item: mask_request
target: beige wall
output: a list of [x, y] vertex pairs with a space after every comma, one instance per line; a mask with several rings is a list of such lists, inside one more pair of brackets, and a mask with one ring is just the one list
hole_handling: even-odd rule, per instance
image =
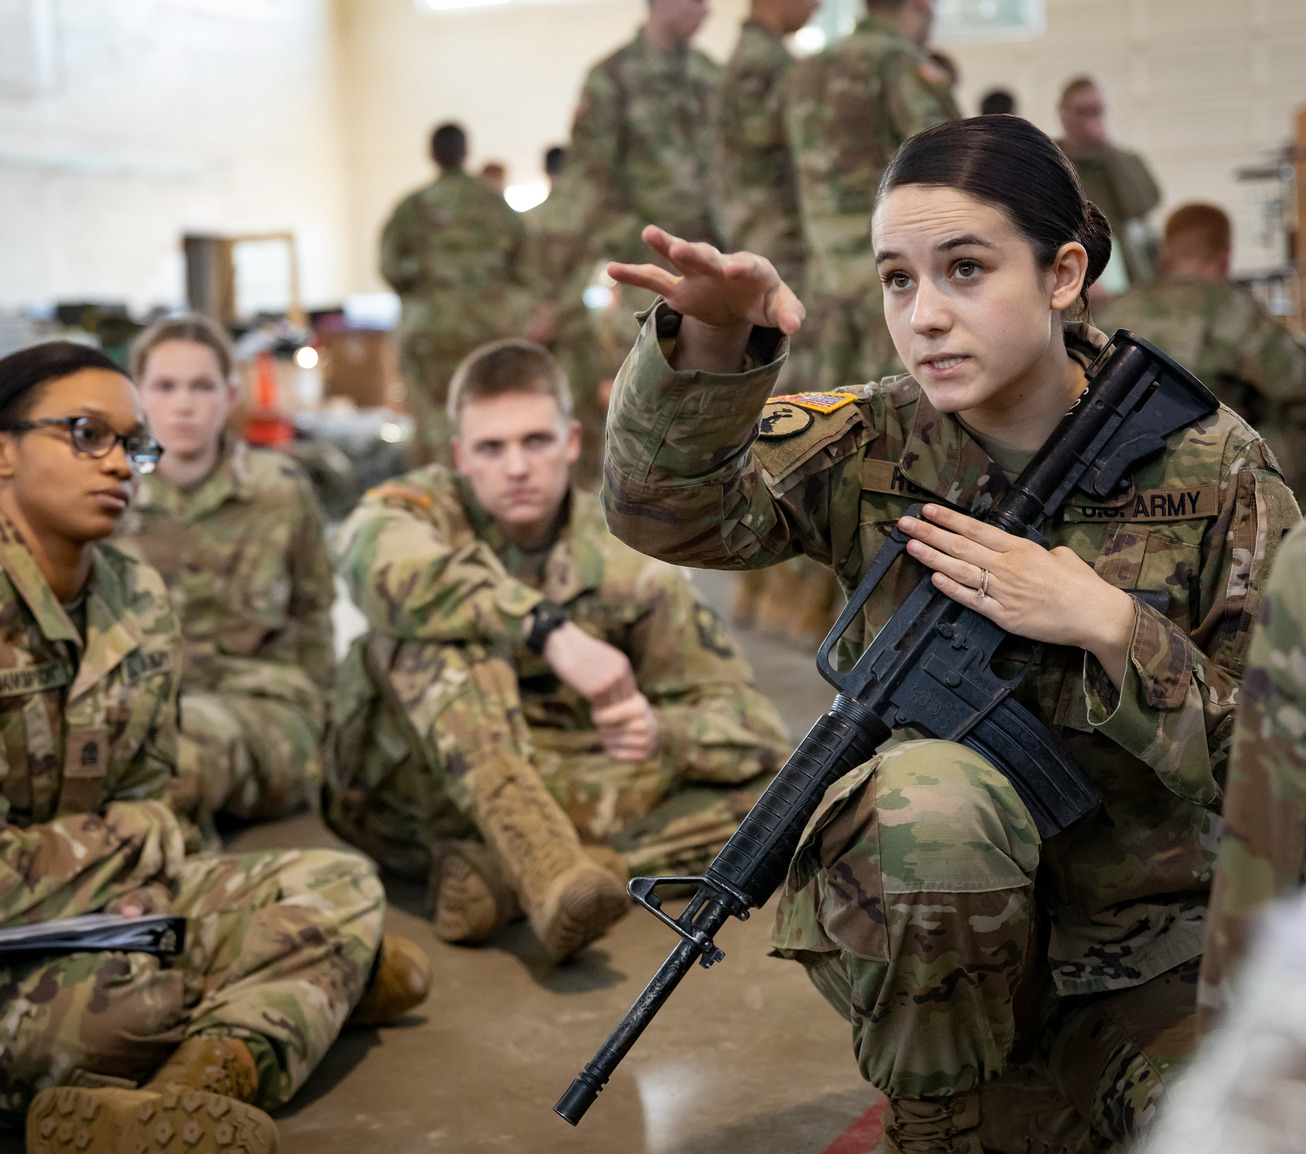
[[[345, 88], [345, 131], [351, 223], [350, 254], [354, 283], [362, 287], [384, 288], [376, 269], [377, 236], [392, 207], [402, 194], [432, 177], [426, 148], [431, 126], [447, 118], [461, 122], [469, 132], [474, 166], [492, 158], [506, 162], [511, 183], [542, 179], [541, 155], [548, 145], [566, 141], [577, 96], [588, 67], [633, 36], [645, 9], [645, 0], [577, 0], [441, 13], [418, 9], [413, 0], [338, 0]], [[747, 0], [712, 0], [713, 11], [697, 42], [705, 51], [723, 61], [732, 47]]]
[[[471, 131], [474, 160], [503, 159], [515, 181], [537, 178], [542, 148], [564, 138], [586, 67], [627, 39], [641, 21], [644, 0], [571, 0], [440, 14], [418, 9], [413, 0], [11, 0], [0, 15], [0, 307], [57, 298], [109, 297], [140, 305], [181, 300], [180, 232], [293, 229], [300, 240], [306, 298], [311, 304], [382, 286], [375, 269], [377, 234], [395, 200], [430, 175], [424, 144], [431, 124], [446, 117], [463, 121]], [[1232, 182], [1231, 170], [1288, 138], [1290, 109], [1306, 100], [1306, 4], [1293, 0], [1048, 0], [1048, 36], [1032, 43], [946, 46], [962, 64], [962, 101], [972, 110], [981, 91], [1000, 82], [1015, 88], [1030, 119], [1055, 132], [1055, 96], [1068, 74], [1087, 69], [1105, 78], [1117, 137], [1150, 157], [1169, 204], [1204, 195], [1231, 206], [1240, 225], [1237, 264], [1248, 269], [1275, 256], [1258, 244], [1254, 190]], [[45, 79], [14, 45], [23, 12], [45, 12], [55, 24]], [[718, 0], [699, 43], [719, 60], [728, 55], [746, 0]]]
[[[336, 103], [334, 35], [328, 0], [20, 0], [6, 5], [0, 57], [0, 308], [56, 299], [120, 299], [138, 306], [181, 302], [184, 290], [179, 236], [185, 231], [235, 232], [292, 229], [298, 237], [305, 299], [332, 301], [348, 288], [343, 259], [348, 235]], [[28, 35], [50, 51], [51, 68], [42, 77], [19, 42]], [[24, 24], [24, 11], [48, 17], [44, 31]]]

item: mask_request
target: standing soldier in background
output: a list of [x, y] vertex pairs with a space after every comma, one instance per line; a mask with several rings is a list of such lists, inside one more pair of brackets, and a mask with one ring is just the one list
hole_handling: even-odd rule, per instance
[[582, 427], [581, 456], [573, 470], [574, 481], [587, 488], [596, 486], [601, 476], [605, 409], [598, 397], [600, 383], [614, 376], [619, 364], [607, 367], [595, 325], [583, 296], [593, 270], [583, 258], [585, 238], [579, 218], [580, 203], [568, 186], [566, 175], [567, 149], [555, 145], [546, 151], [543, 164], [550, 183], [550, 196], [522, 215], [528, 229], [532, 258], [532, 274], [540, 299], [526, 331], [528, 338], [548, 347], [562, 367], [571, 384], [576, 418]]
[[880, 177], [895, 151], [907, 138], [939, 122], [960, 118], [947, 73], [923, 53], [933, 18], [933, 0], [867, 0], [867, 14], [847, 37], [794, 67], [789, 86], [788, 128], [798, 174], [803, 219], [812, 256], [809, 291], [821, 319], [823, 354], [820, 387], [830, 389], [903, 371], [888, 335], [871, 247], [870, 217]]
[[1064, 135], [1057, 143], [1074, 165], [1087, 198], [1100, 207], [1111, 227], [1113, 239], [1131, 285], [1151, 278], [1155, 272], [1151, 241], [1144, 218], [1160, 201], [1162, 195], [1142, 156], [1111, 144], [1106, 127], [1104, 94], [1096, 81], [1085, 75], [1068, 81], [1057, 107]]
[[1216, 205], [1196, 203], [1181, 206], [1167, 218], [1160, 256], [1161, 274], [1157, 281], [1137, 286], [1096, 310], [1099, 325], [1108, 332], [1124, 327], [1158, 346], [1194, 373], [1226, 403], [1262, 433], [1279, 460], [1299, 503], [1306, 501], [1306, 344], [1270, 314], [1250, 292], [1231, 283], [1232, 231], [1229, 216]]
[[522, 332], [530, 306], [526, 229], [517, 214], [479, 179], [464, 170], [468, 142], [461, 126], [444, 123], [433, 132], [430, 151], [441, 173], [433, 183], [412, 193], [400, 203], [382, 232], [380, 273], [401, 297], [400, 356], [407, 403], [415, 422], [417, 450], [422, 460], [448, 459], [449, 435], [445, 407], [449, 378], [457, 364], [469, 351], [489, 340]]
[[720, 75], [719, 65], [688, 44], [707, 16], [706, 0], [648, 0], [648, 19], [633, 41], [593, 67], [585, 80], [572, 128], [569, 186], [580, 201], [578, 216], [587, 243], [582, 256], [591, 263], [600, 259], [639, 260], [644, 249], [639, 236], [644, 226], [655, 221], [666, 224], [684, 238], [721, 243], [710, 194], [713, 138], [712, 103]]
[[[783, 39], [804, 26], [819, 6], [819, 0], [754, 0], [719, 90], [716, 124], [720, 211], [725, 242], [729, 250], [765, 253], [786, 281], [806, 301], [808, 255], [799, 205], [798, 180], [784, 124], [784, 83], [794, 63]], [[732, 614], [736, 624], [782, 633], [799, 642], [820, 641], [832, 622], [829, 614], [838, 594], [829, 570], [798, 557], [782, 565], [739, 574]], [[818, 326], [813, 322], [795, 338], [778, 387], [780, 392], [801, 392], [817, 387], [820, 354]]]
[[177, 799], [183, 812], [199, 801], [202, 815], [224, 812], [247, 821], [283, 817], [315, 798], [320, 786], [327, 695], [335, 672], [331, 610], [336, 592], [318, 505], [303, 469], [284, 453], [253, 448], [224, 429], [237, 392], [232, 382], [233, 352], [224, 332], [203, 316], [187, 316], [161, 322], [142, 334], [132, 347], [131, 363], [150, 425], [166, 450], [155, 473], [145, 476], [114, 543], [161, 573], [182, 626], [183, 660]]

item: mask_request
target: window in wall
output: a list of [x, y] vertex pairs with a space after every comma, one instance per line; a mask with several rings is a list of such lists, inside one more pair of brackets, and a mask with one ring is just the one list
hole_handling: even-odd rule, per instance
[[[1045, 32], [1045, 0], [936, 0], [934, 24], [931, 39], [940, 42], [1020, 40], [1039, 37]], [[826, 0], [811, 24], [797, 35], [800, 51], [811, 52], [848, 34], [865, 12], [865, 0]]]

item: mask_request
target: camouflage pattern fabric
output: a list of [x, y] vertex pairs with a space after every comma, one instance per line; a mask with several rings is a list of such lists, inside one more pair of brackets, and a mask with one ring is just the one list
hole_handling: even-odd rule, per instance
[[358, 855], [324, 851], [185, 858], [180, 820], [163, 801], [176, 755], [176, 696], [180, 646], [172, 607], [159, 575], [110, 546], [97, 546], [85, 597], [85, 640], [55, 597], [13, 526], [0, 520], [0, 613], [5, 623], [0, 652], [0, 677], [7, 678], [0, 714], [5, 756], [0, 781], [0, 926], [121, 909], [128, 897], [154, 910], [188, 916], [188, 950], [171, 968], [141, 954], [79, 954], [0, 967], [5, 1044], [0, 1047], [0, 1124], [19, 1124], [32, 1095], [51, 1084], [115, 1085], [144, 1081], [182, 1039], [201, 1033], [245, 1038], [260, 1068], [260, 1105], [270, 1108], [285, 1102], [318, 1062], [363, 991], [380, 941], [384, 896], [372, 866]]
[[[904, 1094], [947, 1093], [1000, 1071], [1012, 1043], [1009, 990], [1028, 964], [1047, 969], [1055, 996], [1069, 998], [1139, 987], [1199, 956], [1219, 821], [1216, 817], [1248, 632], [1281, 535], [1300, 515], [1261, 439], [1238, 416], [1223, 408], [1201, 424], [1172, 435], [1165, 453], [1139, 466], [1127, 490], [1101, 503], [1077, 495], [1042, 527], [1050, 547], [1068, 546], [1110, 583], [1138, 596], [1125, 679], [1118, 692], [1094, 659], [1068, 647], [1046, 646], [1015, 696], [1054, 730], [1104, 796], [1102, 808], [1032, 852], [1012, 837], [1019, 820], [979, 820], [983, 837], [931, 836], [926, 824], [919, 845], [884, 864], [869, 852], [875, 828], [915, 806], [943, 833], [958, 805], [974, 815], [1002, 801], [981, 777], [955, 796], [931, 779], [878, 805], [878, 791], [899, 788], [892, 777], [860, 792], [851, 787], [876, 777], [870, 765], [832, 789], [795, 862], [795, 872], [816, 853], [816, 875], [794, 872], [783, 894], [777, 944], [803, 956], [852, 950], [857, 1005], [874, 1009], [879, 1039], [865, 1069]], [[1011, 482], [954, 417], [937, 412], [909, 376], [861, 387], [808, 408], [782, 399], [765, 406], [785, 345], [774, 330], [755, 330], [743, 374], [673, 373], [668, 364], [680, 318], [663, 304], [650, 318], [613, 392], [604, 498], [610, 528], [630, 544], [664, 560], [723, 568], [757, 568], [802, 553], [835, 568], [846, 591], [857, 585], [890, 528], [913, 502], [929, 498], [982, 514]], [[845, 663], [878, 630], [926, 571], [910, 557], [901, 558], [869, 601], [863, 622], [843, 644]], [[1099, 331], [1073, 324], [1066, 331], [1070, 353], [1086, 367], [1105, 340]], [[1035, 876], [1049, 931], [1030, 964], [1029, 888]], [[929, 767], [943, 782], [959, 765], [944, 757]], [[990, 960], [991, 978], [967, 968], [977, 952]], [[893, 934], [903, 925], [901, 954], [893, 956]], [[895, 897], [874, 898], [881, 878]], [[867, 851], [840, 857], [861, 839]], [[947, 944], [965, 939], [965, 956]]]
[[1270, 577], [1252, 636], [1235, 730], [1224, 811], [1225, 835], [1218, 853], [1202, 974], [1201, 1003], [1204, 1024], [1224, 1007], [1235, 971], [1247, 949], [1254, 917], [1268, 903], [1296, 892], [1306, 880], [1306, 582], [1306, 526], [1299, 526], [1286, 539]]
[[533, 303], [528, 246], [524, 223], [500, 196], [463, 170], [450, 170], [401, 201], [384, 228], [381, 244], [381, 274], [401, 297], [400, 357], [408, 407], [415, 421], [419, 450], [427, 459], [448, 459], [450, 433], [445, 408], [449, 379], [460, 360], [483, 343], [521, 333]]
[[1251, 293], [1233, 284], [1214, 282], [1193, 276], [1170, 274], [1132, 289], [1095, 310], [1095, 321], [1108, 334], [1122, 327], [1157, 345], [1193, 372], [1226, 403], [1263, 434], [1282, 467], [1299, 503], [1306, 500], [1306, 343], [1268, 313]]
[[1113, 240], [1119, 251], [1131, 285], [1147, 281], [1155, 275], [1154, 254], [1137, 230], [1145, 217], [1161, 202], [1161, 192], [1145, 161], [1136, 153], [1110, 145], [1087, 152], [1074, 151], [1062, 140], [1057, 142], [1075, 168], [1087, 198], [1100, 208], [1111, 226]]
[[183, 740], [180, 768], [187, 792], [202, 796], [208, 812], [224, 811], [246, 819], [278, 817], [298, 808], [320, 785], [326, 697], [332, 681], [334, 661], [331, 609], [336, 594], [318, 506], [303, 470], [285, 455], [227, 439], [214, 472], [192, 491], [181, 491], [156, 474], [146, 477], [116, 539], [118, 546], [161, 572], [182, 627], [184, 656], [180, 711]]
[[960, 116], [945, 73], [902, 35], [890, 18], [871, 12], [845, 38], [795, 65], [788, 79], [786, 124], [798, 177], [803, 225], [811, 255], [810, 298], [825, 355], [818, 387], [830, 389], [903, 371], [884, 323], [882, 295], [871, 253], [871, 216], [881, 176], [893, 154], [905, 140], [931, 126]]
[[799, 206], [797, 176], [786, 131], [784, 113], [785, 80], [795, 63], [781, 37], [760, 23], [745, 21], [735, 50], [727, 65], [717, 98], [716, 143], [718, 194], [725, 245], [728, 251], [750, 251], [766, 257], [809, 309], [808, 320], [791, 343], [790, 356], [778, 388], [796, 393], [816, 386], [820, 374], [822, 324], [816, 313], [815, 298], [808, 292], [807, 245]]
[[[632, 868], [666, 870], [699, 863], [722, 845], [790, 747], [776, 711], [752, 684], [751, 672], [718, 619], [678, 571], [635, 554], [606, 533], [596, 497], [573, 490], [568, 521], [552, 547], [528, 555], [510, 545], [461, 480], [433, 466], [371, 491], [342, 527], [336, 543], [342, 574], [372, 629], [352, 646], [337, 681], [326, 795], [328, 822], [392, 870], [424, 876], [429, 848], [437, 841], [474, 835], [473, 790], [478, 751], [504, 750], [532, 762], [587, 841], [616, 845]], [[642, 763], [617, 763], [604, 755], [585, 702], [523, 645], [523, 620], [543, 597], [564, 605], [577, 626], [624, 651], [660, 722], [658, 756]]]
[[686, 239], [719, 243], [719, 228], [711, 205], [712, 103], [721, 68], [708, 57], [687, 45], [666, 54], [655, 48], [641, 31], [633, 41], [593, 67], [586, 78], [574, 117], [568, 156], [568, 188], [576, 200], [582, 235], [588, 239], [582, 255], [588, 263], [603, 259], [641, 263], [652, 258], [639, 233], [650, 222]]
[[584, 241], [576, 198], [569, 193], [566, 173], [554, 179], [554, 190], [544, 202], [524, 213], [532, 255], [532, 274], [540, 298], [555, 309], [554, 331], [548, 347], [566, 374], [573, 399], [573, 414], [582, 426], [582, 453], [572, 472], [577, 482], [586, 487], [596, 487], [601, 474], [605, 411], [598, 403], [599, 384], [614, 377], [620, 363], [608, 364], [591, 311], [582, 298], [594, 269], [583, 259]]

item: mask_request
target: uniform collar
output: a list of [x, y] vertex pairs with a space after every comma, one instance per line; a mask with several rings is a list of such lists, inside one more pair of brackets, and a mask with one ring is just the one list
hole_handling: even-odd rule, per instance
[[170, 484], [158, 472], [143, 477], [136, 503], [143, 511], [161, 512], [188, 519], [197, 519], [217, 509], [228, 500], [247, 501], [252, 495], [248, 447], [244, 441], [224, 432], [220, 443], [219, 456], [212, 471], [194, 489], [187, 491]]
[[745, 19], [742, 24], [742, 31], [754, 33], [782, 45], [784, 38], [772, 28], [761, 22], [751, 19]]
[[[921, 388], [915, 410], [912, 429], [899, 464], [902, 475], [910, 484], [962, 509], [983, 513], [1009, 486], [1006, 475], [953, 415], [937, 412]], [[1065, 326], [1065, 340], [1068, 353], [1086, 368], [1108, 341], [1104, 334], [1086, 323], [1070, 323]]]
[[127, 595], [121, 578], [100, 549], [95, 549], [87, 588], [86, 639], [82, 638], [42, 573], [18, 529], [6, 518], [0, 515], [0, 563], [47, 640], [67, 642], [81, 655], [68, 700], [74, 700], [120, 664], [143, 641], [144, 631], [135, 613], [128, 605]]
[[[544, 579], [541, 591], [546, 598], [560, 604], [565, 604], [582, 593], [600, 587], [603, 576], [603, 557], [598, 545], [599, 534], [607, 531], [597, 497], [571, 487], [565, 499], [566, 516], [544, 562]], [[515, 548], [490, 515], [476, 499], [464, 478], [457, 476], [456, 483], [461, 503], [474, 534], [486, 543], [511, 571]]]

